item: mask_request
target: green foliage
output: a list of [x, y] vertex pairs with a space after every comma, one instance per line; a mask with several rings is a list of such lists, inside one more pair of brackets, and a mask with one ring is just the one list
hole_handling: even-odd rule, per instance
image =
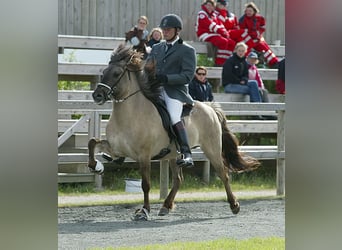
[[214, 65], [214, 63], [213, 58], [206, 57], [208, 56], [204, 54], [197, 54], [197, 66], [213, 67]]
[[58, 81], [58, 90], [90, 90], [90, 82], [74, 81]]

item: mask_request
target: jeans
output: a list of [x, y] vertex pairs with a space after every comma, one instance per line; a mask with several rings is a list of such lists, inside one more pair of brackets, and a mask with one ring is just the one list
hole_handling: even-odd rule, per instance
[[250, 102], [262, 102], [257, 83], [257, 81], [253, 80], [249, 80], [247, 84], [228, 84], [224, 86], [224, 92], [227, 93], [233, 93], [248, 94], [250, 97]]

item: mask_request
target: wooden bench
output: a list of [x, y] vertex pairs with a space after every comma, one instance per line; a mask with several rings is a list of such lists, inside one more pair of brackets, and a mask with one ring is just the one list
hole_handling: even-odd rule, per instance
[[[109, 37], [87, 36], [61, 35], [58, 35], [58, 52], [63, 53], [64, 48], [71, 49], [75, 49], [98, 50], [112, 50], [116, 48], [120, 44], [125, 42], [125, 38], [121, 37]], [[194, 41], [185, 41], [189, 44], [195, 48], [197, 54], [208, 54], [208, 44], [204, 42]], [[280, 57], [285, 57], [285, 46], [273, 45], [271, 43], [270, 47], [275, 54]]]
[[[59, 53], [63, 53], [64, 49], [98, 50], [112, 50], [125, 41], [125, 39], [121, 37], [105, 37], [83, 36], [78, 36], [58, 35], [58, 49]], [[88, 81], [94, 84], [99, 81], [103, 70], [107, 65], [106, 63], [102, 64], [86, 63], [70, 63], [58, 62], [58, 80], [77, 81]], [[196, 49], [196, 54], [208, 54], [208, 43], [195, 41], [186, 41]], [[264, 80], [277, 80], [277, 69], [259, 69], [261, 76]], [[222, 67], [208, 67], [208, 79], [221, 79], [221, 75]], [[285, 57], [285, 46], [271, 46], [272, 49], [277, 56], [281, 57]]]
[[[228, 121], [229, 126], [232, 131], [236, 133], [277, 133], [277, 146], [241, 146], [240, 150], [259, 159], [277, 159], [277, 194], [281, 195], [284, 194], [285, 145], [284, 132], [284, 125], [285, 103], [258, 103], [260, 104], [245, 103], [219, 102], [227, 115], [244, 115], [267, 114], [278, 114], [278, 121], [260, 121], [242, 120]], [[95, 104], [91, 99], [91, 91], [59, 91], [58, 111], [59, 115], [63, 115], [78, 114], [83, 115], [79, 120], [59, 119], [58, 124], [58, 132], [62, 134], [58, 137], [58, 146], [61, 147], [66, 140], [78, 133], [80, 142], [79, 146], [84, 146], [90, 137], [99, 137], [104, 134], [104, 130], [106, 121], [101, 121], [101, 115], [111, 114], [111, 102], [101, 106]], [[58, 158], [58, 163], [87, 162], [88, 158], [87, 153], [59, 153]], [[160, 178], [161, 182], [160, 197], [165, 198], [168, 190], [168, 161], [160, 161]], [[195, 161], [207, 161], [203, 173], [204, 177], [209, 179], [209, 163], [201, 150], [194, 150], [193, 155]], [[65, 176], [59, 176], [59, 181], [63, 182], [63, 178], [69, 178]], [[85, 179], [89, 180], [89, 176], [85, 174]], [[99, 178], [97, 185], [102, 182]], [[231, 94], [222, 94], [228, 96]], [[216, 98], [220, 98], [217, 94]]]

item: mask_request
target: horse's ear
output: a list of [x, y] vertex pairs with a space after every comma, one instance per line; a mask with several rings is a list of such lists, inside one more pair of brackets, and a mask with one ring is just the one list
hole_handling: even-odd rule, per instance
[[153, 75], [155, 75], [155, 71], [156, 61], [154, 58], [149, 58], [146, 62], [144, 68], [145, 72], [149, 75], [155, 76]]

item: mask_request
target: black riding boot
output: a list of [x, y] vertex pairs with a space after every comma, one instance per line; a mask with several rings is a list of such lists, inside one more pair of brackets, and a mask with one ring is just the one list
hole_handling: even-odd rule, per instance
[[186, 131], [184, 125], [182, 121], [181, 121], [172, 126], [175, 132], [182, 156], [182, 158], [177, 160], [176, 162], [178, 166], [190, 168], [194, 166], [194, 164], [191, 155], [191, 151], [189, 145]]

